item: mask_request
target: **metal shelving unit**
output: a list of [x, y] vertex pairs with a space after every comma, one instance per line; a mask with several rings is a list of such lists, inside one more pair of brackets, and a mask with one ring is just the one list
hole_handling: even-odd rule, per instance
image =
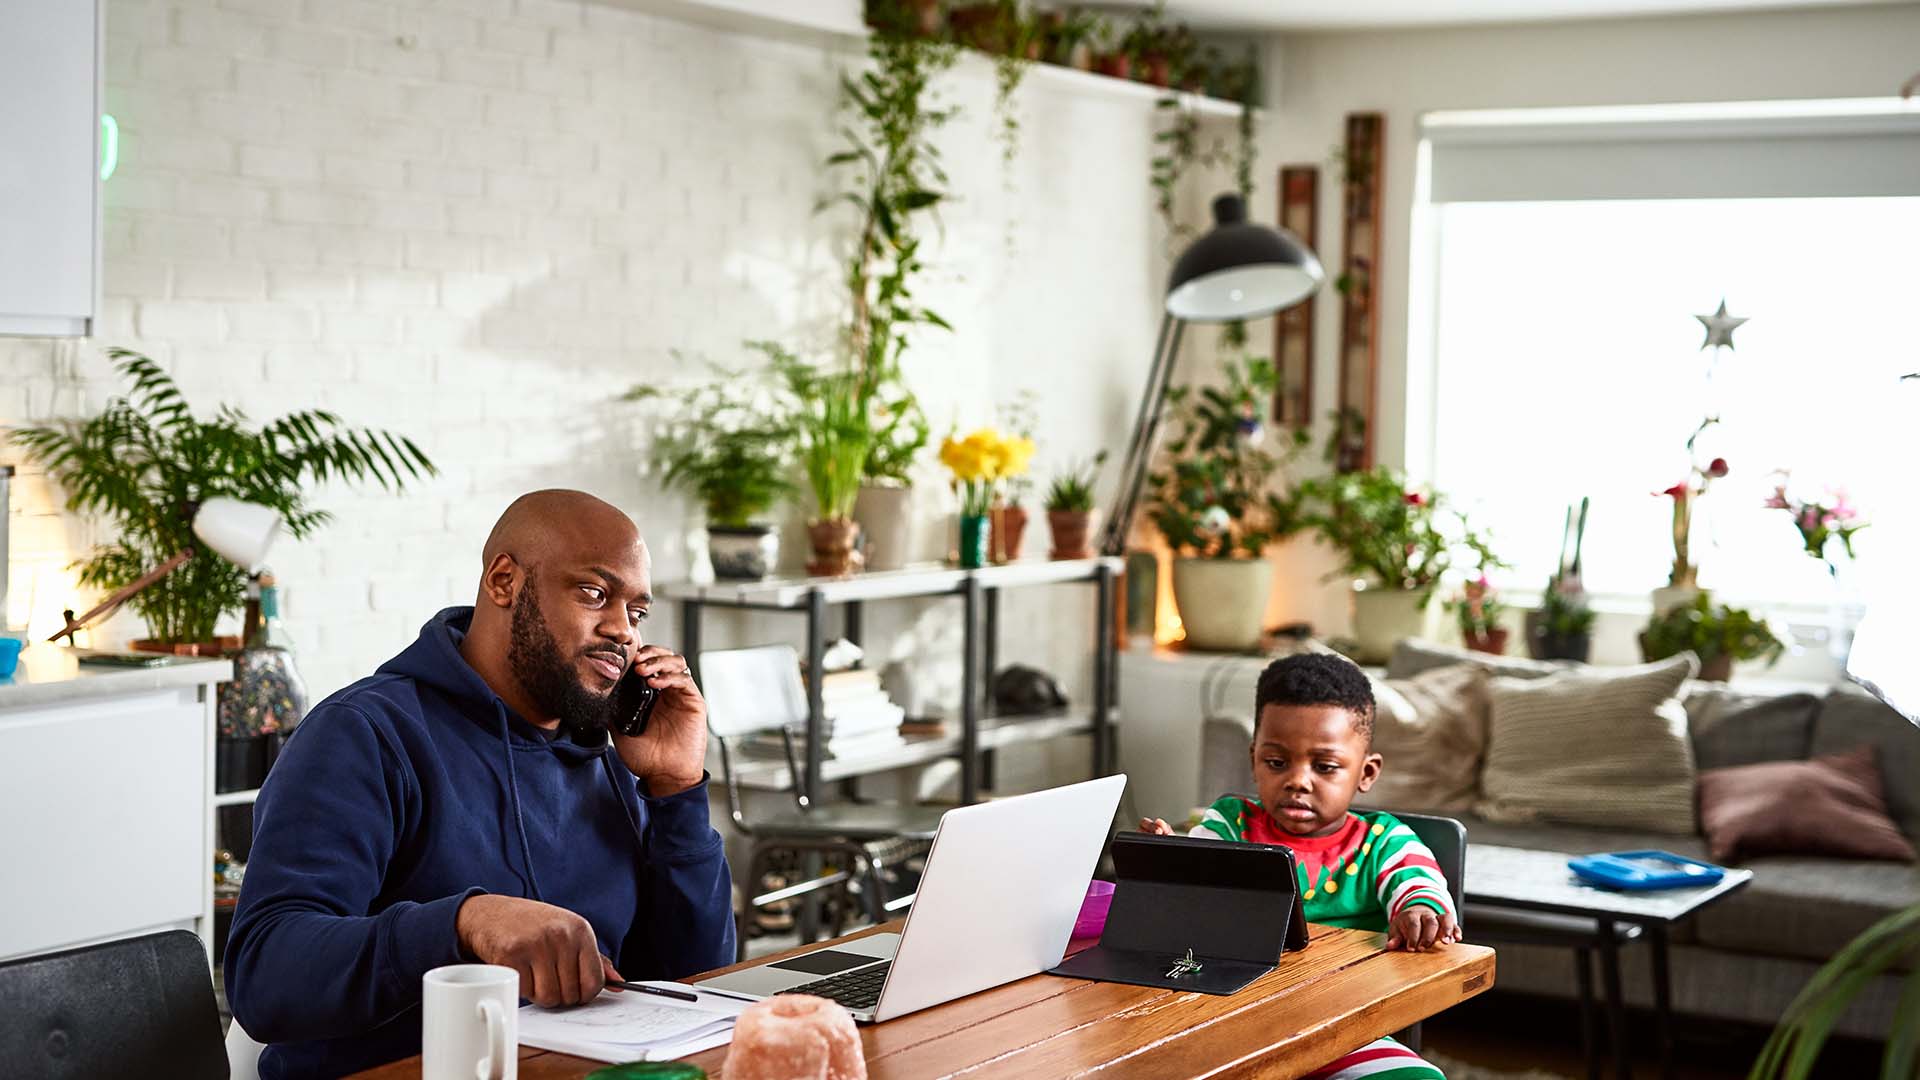
[[[907, 737], [905, 746], [854, 759], [825, 759], [821, 740], [824, 712], [818, 680], [808, 680], [808, 725], [803, 741], [802, 783], [809, 798], [819, 798], [825, 784], [857, 776], [957, 757], [961, 763], [961, 798], [964, 803], [977, 802], [983, 785], [991, 787], [991, 764], [983, 755], [1008, 746], [1077, 734], [1092, 735], [1092, 775], [1112, 772], [1116, 641], [1113, 629], [1116, 582], [1124, 563], [1117, 557], [1078, 560], [1027, 561], [966, 571], [938, 564], [838, 578], [792, 578], [745, 582], [679, 583], [663, 587], [661, 596], [680, 605], [684, 652], [698, 679], [703, 615], [708, 607], [800, 614], [806, 618], [806, 657], [809, 671], [820, 671], [827, 640], [828, 608], [840, 607], [843, 635], [860, 642], [866, 601], [957, 596], [964, 607], [963, 672], [959, 731]], [[1059, 584], [1090, 584], [1096, 595], [1095, 662], [1091, 705], [1054, 713], [992, 715], [987, 689], [997, 665], [1000, 595], [1006, 589]], [[747, 760], [736, 774], [751, 785], [783, 789], [790, 786], [784, 762]]]

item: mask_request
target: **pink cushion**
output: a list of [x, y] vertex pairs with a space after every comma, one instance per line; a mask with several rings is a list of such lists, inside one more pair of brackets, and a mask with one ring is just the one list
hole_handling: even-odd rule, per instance
[[1699, 816], [1714, 859], [1722, 863], [1759, 855], [1806, 854], [1913, 862], [1917, 856], [1913, 847], [1889, 817], [1875, 748], [1868, 744], [1846, 752], [1799, 761], [1776, 761], [1702, 771], [1698, 778]]
[[738, 1019], [725, 1067], [727, 1080], [866, 1080], [867, 1072], [860, 1036], [851, 1015], [834, 1001], [806, 995], [782, 995], [748, 1006]]

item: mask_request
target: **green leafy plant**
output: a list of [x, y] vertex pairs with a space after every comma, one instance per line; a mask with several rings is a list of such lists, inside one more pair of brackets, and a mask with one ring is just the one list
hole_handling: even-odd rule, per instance
[[1823, 965], [1789, 1006], [1749, 1072], [1749, 1080], [1804, 1080], [1825, 1074], [1818, 1070], [1820, 1053], [1832, 1029], [1855, 998], [1882, 974], [1894, 975], [1905, 964], [1904, 986], [1893, 1012], [1897, 1019], [1886, 1043], [1880, 1075], [1881, 1080], [1911, 1080], [1920, 1074], [1920, 1026], [1910, 1021], [1920, 1010], [1920, 903], [1900, 910], [1871, 926]]
[[1454, 615], [1462, 636], [1470, 640], [1477, 637], [1487, 637], [1499, 628], [1507, 608], [1485, 576], [1481, 575], [1478, 579], [1466, 583], [1458, 597], [1448, 600], [1446, 606]]
[[1095, 507], [1094, 487], [1099, 473], [1108, 455], [1103, 449], [1088, 461], [1070, 463], [1052, 482], [1045, 498], [1045, 509], [1050, 512], [1091, 512]]
[[1444, 575], [1463, 559], [1480, 572], [1506, 565], [1492, 551], [1488, 537], [1472, 528], [1465, 515], [1447, 505], [1442, 494], [1415, 489], [1399, 471], [1379, 466], [1368, 470], [1333, 474], [1306, 482], [1301, 489], [1305, 519], [1343, 559], [1343, 567], [1335, 576], [1366, 577], [1382, 587], [1429, 593]]
[[1563, 589], [1557, 576], [1542, 595], [1540, 611], [1541, 626], [1546, 637], [1560, 640], [1564, 640], [1590, 634], [1597, 615], [1587, 603], [1584, 590]]
[[768, 357], [771, 372], [784, 395], [781, 412], [794, 437], [797, 457], [816, 501], [816, 521], [833, 521], [849, 519], [863, 479], [874, 436], [859, 372], [847, 371], [824, 371], [808, 363], [775, 342], [748, 342], [748, 347]]
[[623, 397], [629, 401], [666, 403], [671, 409], [653, 443], [651, 458], [665, 486], [679, 488], [701, 501], [710, 527], [739, 528], [752, 524], [795, 488], [792, 480], [794, 431], [787, 417], [781, 415], [763, 380], [745, 372], [722, 369], [714, 380], [678, 392], [648, 384], [634, 387]]
[[1695, 595], [1691, 603], [1677, 607], [1655, 617], [1639, 637], [1648, 661], [1663, 659], [1688, 651], [1694, 652], [1704, 665], [1725, 656], [1734, 661], [1747, 661], [1764, 658], [1771, 665], [1784, 653], [1785, 643], [1775, 635], [1767, 624], [1748, 610], [1714, 603], [1709, 593], [1702, 591]]
[[149, 357], [124, 349], [110, 349], [118, 372], [133, 384], [129, 395], [111, 400], [99, 415], [79, 423], [23, 429], [12, 437], [67, 492], [67, 509], [106, 514], [118, 528], [119, 537], [80, 563], [80, 584], [108, 591], [126, 586], [182, 550], [193, 553], [186, 563], [128, 601], [157, 639], [173, 644], [213, 640], [219, 619], [245, 605], [247, 572], [197, 544], [190, 525], [201, 502], [215, 496], [229, 497], [278, 510], [291, 536], [305, 538], [329, 520], [330, 515], [309, 505], [310, 486], [316, 482], [373, 480], [388, 490], [400, 490], [408, 480], [437, 470], [410, 438], [387, 431], [346, 426], [335, 414], [318, 409], [295, 412], [254, 429], [241, 411], [224, 405], [207, 418], [197, 416], [170, 376]]
[[847, 146], [829, 157], [826, 163], [844, 177], [848, 188], [822, 205], [850, 205], [859, 221], [854, 246], [845, 264], [844, 281], [851, 303], [846, 339], [862, 409], [872, 421], [864, 474], [870, 479], [904, 481], [931, 433], [923, 412], [901, 375], [900, 362], [911, 328], [923, 326], [952, 330], [947, 320], [917, 302], [911, 286], [925, 268], [918, 222], [934, 214], [945, 199], [947, 179], [931, 136], [957, 112], [930, 103], [930, 80], [953, 64], [957, 52], [951, 44], [882, 31], [869, 37], [869, 67], [857, 77], [842, 76], [844, 107], [851, 120], [840, 129]]
[[1303, 526], [1297, 502], [1272, 488], [1283, 467], [1305, 449], [1306, 435], [1297, 432], [1278, 452], [1268, 448], [1260, 417], [1277, 381], [1272, 362], [1259, 356], [1223, 361], [1224, 386], [1176, 387], [1167, 394], [1179, 430], [1167, 445], [1165, 465], [1148, 479], [1152, 495], [1147, 515], [1176, 553], [1204, 557], [1258, 557], [1268, 544], [1297, 532]]
[[1076, 57], [1082, 45], [1092, 45], [1100, 24], [1099, 18], [1093, 13], [1078, 9], [1065, 11], [1056, 10], [1041, 13], [1039, 24], [1042, 41], [1042, 58], [1048, 62], [1067, 67], [1077, 66]]

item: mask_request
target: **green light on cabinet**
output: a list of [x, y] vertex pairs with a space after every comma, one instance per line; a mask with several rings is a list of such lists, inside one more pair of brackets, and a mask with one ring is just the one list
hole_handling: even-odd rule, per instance
[[104, 182], [112, 176], [117, 168], [119, 153], [119, 130], [116, 119], [110, 114], [101, 114], [100, 120], [101, 130], [101, 142], [100, 180]]

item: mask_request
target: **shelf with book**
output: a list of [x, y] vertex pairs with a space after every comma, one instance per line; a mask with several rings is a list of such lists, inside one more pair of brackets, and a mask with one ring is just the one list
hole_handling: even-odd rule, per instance
[[[829, 607], [840, 608], [843, 636], [863, 645], [864, 602], [874, 600], [951, 596], [963, 603], [961, 701], [948, 730], [937, 735], [918, 734], [845, 760], [827, 752], [834, 733], [831, 702], [837, 695], [826, 686], [808, 684], [808, 727], [795, 746], [803, 791], [817, 797], [827, 783], [847, 777], [925, 763], [955, 755], [961, 759], [961, 802], [979, 801], [983, 776], [991, 778], [991, 754], [1003, 747], [1071, 734], [1091, 734], [1092, 775], [1106, 775], [1114, 771], [1111, 719], [1115, 711], [1116, 643], [1113, 626], [1116, 585], [1124, 563], [1118, 558], [1100, 557], [1078, 560], [1032, 560], [968, 570], [936, 564], [842, 578], [787, 578], [750, 582], [686, 582], [662, 586], [658, 595], [679, 604], [683, 652], [698, 680], [704, 615], [707, 607], [787, 612], [806, 616], [805, 670], [824, 671]], [[1060, 584], [1092, 584], [1096, 599], [1093, 686], [1089, 701], [1077, 714], [990, 717], [986, 702], [997, 666], [1000, 594], [1007, 589]], [[751, 786], [790, 786], [783, 754], [744, 761], [741, 779]]]

